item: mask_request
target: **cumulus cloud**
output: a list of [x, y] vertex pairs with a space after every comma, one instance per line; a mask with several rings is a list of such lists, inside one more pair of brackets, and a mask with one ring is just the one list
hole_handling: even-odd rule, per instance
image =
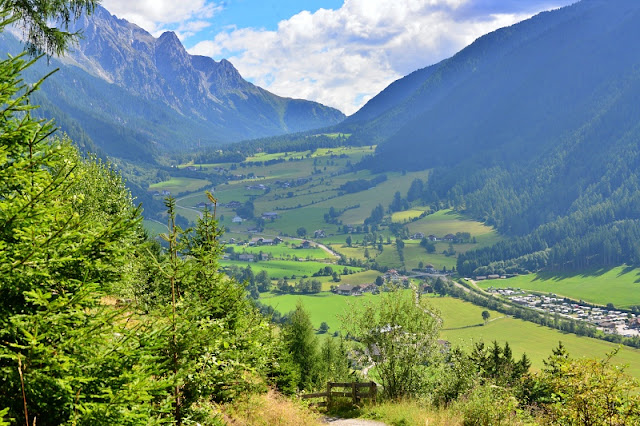
[[156, 37], [166, 30], [174, 30], [182, 39], [190, 36], [211, 25], [207, 20], [213, 17], [223, 7], [218, 4], [203, 0], [112, 0], [103, 0], [101, 4], [112, 13], [119, 17], [134, 23], [145, 29]]
[[189, 49], [190, 53], [229, 59], [245, 78], [280, 95], [310, 99], [338, 108], [350, 115], [393, 81], [415, 70], [435, 63], [453, 54], [483, 34], [527, 18], [536, 10], [519, 13], [510, 8], [509, 13], [498, 13], [497, 7], [489, 7], [490, 13], [480, 13], [477, 4], [472, 7], [472, 0], [347, 0], [339, 10], [320, 9], [314, 13], [304, 11], [279, 23], [276, 31], [241, 28], [233, 28], [220, 33], [212, 40], [201, 42]]

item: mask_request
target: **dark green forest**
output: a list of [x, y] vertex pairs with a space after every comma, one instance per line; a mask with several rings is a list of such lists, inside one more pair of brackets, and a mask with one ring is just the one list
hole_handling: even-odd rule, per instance
[[358, 165], [378, 171], [433, 169], [416, 196], [416, 187], [410, 197], [429, 204], [450, 206], [495, 227], [510, 238], [494, 246], [460, 255], [457, 268], [461, 274], [535, 271], [543, 268], [562, 271], [627, 264], [640, 265], [638, 238], [640, 231], [639, 175], [640, 111], [637, 102], [640, 91], [639, 61], [634, 47], [640, 36], [640, 5], [633, 1], [606, 2], [587, 0], [554, 11], [542, 13], [524, 22], [487, 34], [428, 73], [422, 86], [395, 107], [360, 126], [350, 138], [355, 141], [372, 133], [391, 134], [376, 149], [376, 155]]

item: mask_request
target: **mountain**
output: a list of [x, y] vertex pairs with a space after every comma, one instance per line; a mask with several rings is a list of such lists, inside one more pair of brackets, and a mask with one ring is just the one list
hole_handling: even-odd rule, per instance
[[640, 2], [633, 0], [584, 0], [570, 6], [540, 14], [524, 22], [487, 34], [454, 56], [420, 72], [417, 84], [415, 75], [397, 81], [337, 128], [350, 129], [353, 139], [369, 139], [379, 141], [375, 156], [364, 165], [379, 170], [432, 169], [422, 197], [424, 202], [449, 204], [497, 227], [504, 234], [514, 237], [489, 249], [474, 251], [459, 257], [458, 269], [465, 274], [479, 269], [524, 271], [542, 268], [569, 269], [625, 263], [640, 265], [640, 124], [640, 57], [636, 54], [640, 37]]
[[[83, 35], [75, 49], [62, 59], [51, 58], [49, 67], [42, 61], [30, 72], [34, 77], [42, 75], [53, 67], [61, 67], [57, 75], [44, 83], [38, 100], [43, 103], [43, 116], [50, 112], [64, 129], [79, 125], [95, 144], [110, 155], [133, 159], [141, 159], [164, 151], [221, 144], [251, 138], [264, 137], [333, 125], [343, 120], [344, 116], [340, 111], [309, 101], [279, 97], [244, 80], [231, 63], [223, 59], [219, 62], [207, 57], [190, 55], [173, 32], [166, 32], [157, 38], [135, 25], [111, 15], [106, 9], [99, 6], [91, 16], [84, 16], [76, 22], [73, 30], [81, 30]], [[21, 47], [4, 34], [0, 42], [7, 51], [19, 51]]]

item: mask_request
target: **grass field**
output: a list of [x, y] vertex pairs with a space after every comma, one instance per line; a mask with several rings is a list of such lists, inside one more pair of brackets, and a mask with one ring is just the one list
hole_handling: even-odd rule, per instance
[[593, 270], [578, 275], [541, 273], [517, 276], [506, 280], [494, 280], [477, 283], [480, 287], [487, 288], [491, 286], [503, 288], [509, 287], [556, 294], [577, 300], [581, 299], [591, 303], [605, 305], [612, 302], [616, 307], [627, 308], [636, 305], [640, 305], [640, 270], [621, 266], [605, 270]]
[[173, 194], [182, 194], [180, 193], [195, 191], [206, 186], [211, 185], [209, 181], [204, 179], [200, 179], [181, 177], [176, 177], [169, 180], [149, 185], [149, 190], [157, 191], [161, 191], [165, 190], [169, 191]]
[[441, 210], [409, 224], [408, 228], [411, 233], [421, 232], [427, 235], [433, 234], [440, 238], [449, 233], [454, 234], [458, 232], [469, 232], [473, 238], [475, 236], [477, 242], [476, 247], [481, 247], [494, 244], [500, 240], [500, 237], [494, 229], [479, 222], [466, 218], [458, 213], [451, 210]]
[[[463, 301], [448, 297], [430, 297], [429, 301], [441, 314], [443, 321], [442, 337], [456, 345], [469, 348], [476, 342], [483, 340], [486, 344], [496, 340], [502, 345], [508, 341], [516, 357], [520, 357], [524, 351], [531, 359], [534, 370], [542, 367], [542, 360], [546, 359], [561, 340], [573, 357], [581, 356], [602, 358], [605, 354], [617, 348], [617, 345], [595, 339], [568, 334], [527, 322], [504, 316], [498, 312], [490, 311], [490, 322], [484, 327], [481, 314], [484, 309]], [[329, 293], [321, 293], [317, 295], [302, 296], [298, 295], [266, 295], [261, 298], [262, 302], [272, 306], [283, 313], [293, 310], [297, 302], [301, 301], [309, 313], [313, 324], [317, 328], [324, 320], [330, 327], [330, 333], [340, 329], [339, 316], [366, 300], [377, 297], [372, 295], [357, 297], [340, 296]], [[636, 377], [640, 377], [640, 351], [621, 346], [619, 354], [613, 359], [616, 364], [629, 365], [628, 372]]]
[[168, 229], [167, 226], [155, 221], [145, 219], [143, 222], [144, 229], [148, 232], [150, 236], [154, 237], [162, 233], [166, 233]]
[[[401, 223], [412, 220], [417, 218], [425, 212], [425, 210], [417, 208], [413, 208], [405, 211], [395, 212], [392, 215], [392, 222], [397, 223]], [[424, 208], [427, 209], [429, 208]]]
[[[341, 271], [344, 267], [342, 266], [313, 261], [296, 261], [276, 260], [256, 262], [233, 261], [225, 260], [220, 262], [222, 266], [227, 266], [236, 265], [243, 268], [250, 265], [255, 274], [261, 270], [265, 270], [273, 280], [285, 277], [291, 278], [293, 274], [298, 278], [306, 275], [310, 277], [320, 269], [330, 265], [336, 271]], [[360, 272], [360, 268], [348, 267], [349, 269]]]
[[264, 246], [242, 247], [233, 246], [235, 251], [239, 253], [245, 251], [248, 253], [257, 253], [261, 252], [270, 254], [275, 259], [288, 260], [286, 259], [297, 258], [314, 260], [322, 259], [333, 260], [336, 258], [321, 248], [299, 249], [293, 249], [287, 246], [280, 245], [278, 246]]

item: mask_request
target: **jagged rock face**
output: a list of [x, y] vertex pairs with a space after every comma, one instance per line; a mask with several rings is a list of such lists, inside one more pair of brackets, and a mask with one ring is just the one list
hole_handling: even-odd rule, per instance
[[[114, 143], [105, 136], [105, 131], [92, 130], [108, 126], [108, 134], [138, 134], [142, 144], [153, 145], [155, 150], [174, 149], [184, 146], [215, 144], [330, 126], [343, 120], [345, 116], [339, 111], [314, 102], [280, 97], [244, 80], [231, 63], [224, 59], [218, 62], [208, 57], [190, 55], [173, 32], [165, 32], [158, 39], [136, 25], [112, 15], [104, 8], [98, 7], [91, 16], [82, 16], [71, 28], [82, 32], [82, 37], [70, 53], [60, 60], [63, 64], [60, 73], [49, 86], [45, 85], [42, 90], [53, 106], [64, 113], [64, 118], [53, 115], [65, 128], [65, 120], [71, 120], [81, 125], [90, 117], [94, 122], [87, 134], [109, 153], [120, 156], [109, 147]], [[123, 98], [130, 97], [130, 106], [123, 105]]]

